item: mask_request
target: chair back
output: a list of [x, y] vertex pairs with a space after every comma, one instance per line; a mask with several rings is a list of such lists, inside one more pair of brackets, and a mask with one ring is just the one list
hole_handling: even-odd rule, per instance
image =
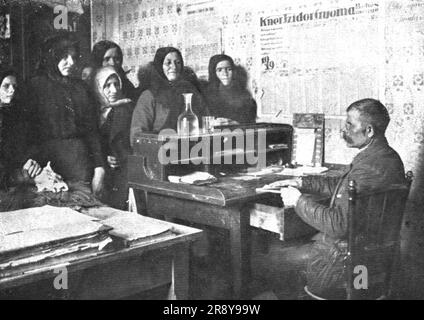
[[[395, 262], [399, 251], [400, 243], [400, 232], [406, 203], [412, 182], [413, 175], [410, 170], [406, 175], [406, 184], [389, 185], [384, 189], [365, 194], [358, 195], [354, 180], [349, 181], [348, 237], [347, 242], [347, 253], [345, 261], [347, 280], [347, 299], [367, 298], [376, 293], [373, 289], [379, 284], [381, 288], [377, 296], [387, 296], [389, 291]], [[362, 290], [363, 286], [356, 288], [354, 284], [356, 272], [365, 271], [361, 269], [355, 270], [355, 266], [364, 266], [368, 282], [365, 286], [368, 290]]]

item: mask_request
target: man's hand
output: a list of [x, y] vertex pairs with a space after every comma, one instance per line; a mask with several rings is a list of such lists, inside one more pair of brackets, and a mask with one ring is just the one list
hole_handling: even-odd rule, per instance
[[295, 207], [301, 195], [301, 192], [297, 189], [290, 186], [286, 188], [281, 188], [280, 194], [281, 192], [281, 197], [283, 201], [285, 207]]
[[97, 197], [101, 197], [104, 187], [104, 183], [105, 169], [102, 167], [96, 167], [94, 171], [94, 175], [92, 181], [92, 190], [93, 194]]
[[290, 186], [293, 187], [298, 188], [298, 189], [302, 187], [302, 178], [300, 177], [296, 177], [298, 178], [291, 179], [287, 179], [276, 181], [265, 186], [263, 187], [266, 188], [270, 188], [270, 189], [282, 187], [286, 187]]
[[24, 164], [23, 168], [23, 172], [24, 176], [27, 176], [32, 179], [34, 178], [41, 173], [42, 169], [41, 166], [34, 160], [30, 159]]
[[107, 156], [107, 161], [109, 166], [114, 169], [120, 167], [120, 163], [118, 159], [116, 157], [112, 156]]

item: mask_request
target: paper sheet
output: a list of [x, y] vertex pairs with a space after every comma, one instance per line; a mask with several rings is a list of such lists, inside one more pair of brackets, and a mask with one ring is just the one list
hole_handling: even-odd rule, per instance
[[292, 176], [301, 176], [309, 174], [319, 174], [329, 170], [328, 169], [327, 167], [318, 167], [304, 166], [300, 166], [302, 167], [294, 168], [295, 169], [290, 168], [286, 168], [282, 171], [278, 173], [276, 173], [277, 175]]
[[126, 215], [118, 216], [107, 219], [101, 222], [105, 225], [113, 228], [113, 230], [109, 232], [112, 235], [114, 235], [130, 242], [134, 241], [148, 238], [157, 235], [161, 234], [171, 229], [169, 225], [161, 221], [156, 220], [152, 219], [147, 219], [139, 215], [128, 214], [130, 215]]
[[315, 133], [315, 129], [304, 129], [296, 128], [295, 133], [297, 137], [297, 144], [295, 158], [297, 164], [304, 165], [313, 165], [313, 160], [315, 145], [315, 140], [316, 138]]
[[3, 253], [38, 246], [52, 242], [81, 237], [91, 234], [94, 234], [100, 230], [104, 229], [102, 224], [92, 221], [93, 219], [69, 208], [63, 208], [48, 206], [33, 208], [0, 213], [0, 235], [1, 239], [0, 246], [0, 253]]

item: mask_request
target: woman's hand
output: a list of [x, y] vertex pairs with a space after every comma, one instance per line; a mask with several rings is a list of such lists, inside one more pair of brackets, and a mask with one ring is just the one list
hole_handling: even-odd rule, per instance
[[107, 161], [109, 166], [113, 169], [120, 167], [120, 163], [119, 161], [116, 157], [112, 156], [107, 156]]
[[125, 99], [120, 99], [114, 102], [111, 102], [109, 103], [110, 107], [115, 107], [125, 104], [131, 103], [132, 101], [132, 100], [128, 98], [123, 98]]
[[32, 179], [34, 178], [41, 173], [42, 169], [40, 165], [35, 160], [29, 159], [24, 165], [22, 169], [23, 169], [23, 175], [28, 177]]
[[105, 169], [102, 167], [96, 167], [94, 170], [94, 175], [92, 181], [92, 190], [93, 194], [97, 197], [101, 197], [102, 193], [104, 189], [104, 185]]

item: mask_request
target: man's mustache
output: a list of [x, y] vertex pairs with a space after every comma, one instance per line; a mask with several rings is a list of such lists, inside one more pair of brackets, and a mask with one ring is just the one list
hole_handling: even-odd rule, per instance
[[342, 133], [342, 138], [348, 143], [353, 143], [353, 141], [348, 135], [347, 136], [345, 132]]

